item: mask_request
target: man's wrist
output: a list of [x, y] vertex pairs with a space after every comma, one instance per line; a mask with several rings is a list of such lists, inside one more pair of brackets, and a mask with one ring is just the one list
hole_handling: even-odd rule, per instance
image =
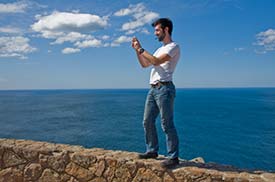
[[138, 53], [141, 54], [145, 51], [141, 46], [139, 49], [138, 47]]

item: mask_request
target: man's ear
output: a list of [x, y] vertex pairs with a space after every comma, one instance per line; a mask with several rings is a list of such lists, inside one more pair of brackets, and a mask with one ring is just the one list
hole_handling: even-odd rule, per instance
[[165, 27], [164, 29], [166, 33], [167, 32], [168, 34], [169, 30], [169, 27]]

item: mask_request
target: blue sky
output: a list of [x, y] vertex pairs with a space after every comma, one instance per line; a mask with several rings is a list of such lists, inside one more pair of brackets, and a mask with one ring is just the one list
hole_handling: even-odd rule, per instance
[[137, 61], [136, 56], [130, 45], [131, 37], [135, 36], [139, 38], [144, 48], [151, 53], [161, 45], [155, 38], [151, 24], [157, 17], [170, 17], [174, 23], [173, 40], [179, 43], [181, 47], [181, 58], [174, 75], [174, 82], [178, 88], [217, 87], [275, 87], [275, 0], [181, 0], [167, 1], [161, 0], [141, 1], [129, 0], [125, 1], [73, 0], [32, 0], [12, 1], [0, 0], [0, 89], [83, 89], [106, 88], [148, 88], [150, 68], [141, 68]]

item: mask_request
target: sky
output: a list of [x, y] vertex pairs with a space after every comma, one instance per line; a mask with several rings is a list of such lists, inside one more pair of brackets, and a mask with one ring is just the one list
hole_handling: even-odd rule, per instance
[[162, 45], [155, 37], [151, 23], [159, 17], [168, 17], [173, 21], [174, 29], [172, 34], [173, 40], [179, 44], [181, 49], [181, 56], [174, 74], [174, 82], [177, 88], [271, 87], [275, 87], [275, 0], [175, 0], [171, 1], [161, 0], [140, 1], [132, 0], [119, 1], [111, 0], [107, 1], [95, 0], [0, 0], [0, 90], [35, 89], [71, 89], [148, 88], [151, 67], [142, 69], [136, 58], [135, 52], [131, 46], [131, 40], [134, 36], [139, 39], [143, 48], [152, 53]]

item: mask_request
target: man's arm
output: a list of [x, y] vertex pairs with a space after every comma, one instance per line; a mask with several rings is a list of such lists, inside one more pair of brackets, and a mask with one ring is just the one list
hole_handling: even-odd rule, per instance
[[144, 68], [148, 67], [152, 65], [144, 56], [141, 56], [143, 55], [138, 52], [140, 51], [136, 51], [137, 57], [141, 66]]
[[170, 60], [171, 58], [171, 56], [167, 54], [162, 54], [161, 56], [157, 57], [156, 57], [152, 55], [148, 52], [144, 50], [145, 51], [141, 54], [139, 55], [144, 58], [153, 65], [155, 65], [156, 66], [161, 64], [165, 62]]
[[141, 47], [140, 43], [137, 38], [134, 37], [132, 40], [132, 46], [136, 51], [137, 56], [140, 64], [141, 64], [142, 67], [147, 67], [151, 65], [159, 65], [165, 62], [170, 60], [171, 58], [168, 54], [164, 54], [158, 57], [153, 56], [153, 55], [148, 52], [144, 50], [141, 52], [142, 47]]

